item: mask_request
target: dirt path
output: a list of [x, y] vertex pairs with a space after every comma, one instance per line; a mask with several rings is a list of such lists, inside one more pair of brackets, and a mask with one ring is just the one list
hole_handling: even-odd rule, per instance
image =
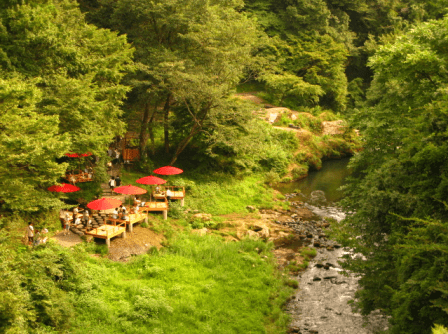
[[84, 241], [76, 234], [72, 233], [71, 231], [66, 235], [65, 236], [63, 231], [56, 234], [52, 237], [58, 244], [64, 247], [71, 247]]

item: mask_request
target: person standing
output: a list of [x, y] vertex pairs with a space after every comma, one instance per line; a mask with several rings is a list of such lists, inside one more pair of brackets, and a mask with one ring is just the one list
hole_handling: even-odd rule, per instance
[[86, 208], [83, 213], [83, 221], [87, 223], [87, 222], [89, 219], [89, 210]]
[[121, 184], [121, 179], [118, 174], [115, 179], [116, 187], [119, 187]]
[[116, 185], [115, 177], [111, 176], [110, 180], [109, 181], [109, 185], [111, 190], [113, 191]]
[[33, 223], [31, 222], [29, 222], [28, 225], [26, 232], [26, 233], [28, 240], [28, 245], [33, 245], [34, 239], [34, 230]]
[[70, 214], [66, 213], [64, 221], [64, 234], [65, 236], [68, 235], [70, 226], [70, 222], [69, 215]]

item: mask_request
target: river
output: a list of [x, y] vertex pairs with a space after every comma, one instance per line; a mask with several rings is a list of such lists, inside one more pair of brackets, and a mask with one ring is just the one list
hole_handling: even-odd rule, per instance
[[[378, 333], [388, 328], [388, 320], [378, 312], [374, 312], [366, 318], [358, 313], [353, 312], [348, 302], [354, 299], [354, 294], [358, 287], [358, 278], [355, 274], [343, 275], [339, 262], [341, 258], [348, 250], [341, 248], [330, 251], [324, 248], [316, 248], [318, 254], [310, 263], [308, 269], [295, 278], [299, 281], [299, 289], [288, 304], [286, 308], [292, 319], [289, 333], [314, 334], [371, 334]], [[338, 189], [344, 182], [350, 171], [347, 167], [349, 158], [324, 162], [322, 169], [316, 172], [311, 172], [307, 178], [290, 184], [281, 184], [276, 188], [285, 194], [300, 193], [295, 197], [291, 197], [289, 201], [302, 201], [316, 216], [315, 220], [331, 217], [339, 222], [345, 218], [345, 213], [337, 206], [337, 202], [342, 198], [342, 192]]]

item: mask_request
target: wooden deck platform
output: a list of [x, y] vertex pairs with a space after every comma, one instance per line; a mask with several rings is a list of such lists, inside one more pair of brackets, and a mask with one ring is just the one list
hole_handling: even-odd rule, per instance
[[88, 182], [92, 182], [94, 178], [90, 177], [89, 179], [88, 174], [84, 173], [81, 174], [67, 174], [62, 177], [64, 179], [73, 184], [77, 183]]
[[[106, 219], [106, 224], [113, 225], [113, 226], [122, 225], [126, 228], [127, 226], [129, 230], [129, 232], [133, 232], [133, 225], [138, 222], [143, 221], [147, 222], [148, 220], [147, 214], [142, 212], [143, 213], [132, 214], [128, 214], [128, 220], [115, 219], [108, 217]], [[111, 224], [107, 223], [109, 222], [113, 223]]]
[[166, 198], [164, 198], [164, 201], [154, 201], [146, 202], [144, 207], [139, 208], [142, 212], [146, 212], [159, 211], [163, 212], [163, 216], [166, 221], [167, 217], [167, 211], [168, 213], [169, 206], [168, 202]]
[[90, 235], [96, 238], [99, 238], [106, 239], [106, 243], [109, 248], [110, 244], [110, 239], [121, 234], [124, 239], [126, 236], [126, 227], [124, 226], [119, 226], [107, 225], [107, 224], [100, 227], [96, 228], [84, 233], [87, 235]]

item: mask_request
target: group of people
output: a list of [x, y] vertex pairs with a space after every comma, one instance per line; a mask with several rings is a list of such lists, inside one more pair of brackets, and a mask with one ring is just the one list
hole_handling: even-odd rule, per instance
[[70, 170], [66, 172], [66, 178], [71, 184], [75, 185], [77, 182], [90, 181], [93, 179], [93, 168], [91, 167], [87, 167], [87, 166], [82, 170], [78, 170], [80, 171], [74, 170]]
[[111, 218], [115, 219], [119, 219], [126, 220], [129, 218], [128, 214], [127, 210], [128, 211], [126, 207], [122, 204], [119, 208], [115, 208], [113, 212], [112, 213]]
[[66, 211], [64, 218], [64, 235], [68, 235], [72, 220], [73, 225], [76, 226], [80, 224], [84, 224], [86, 226], [87, 230], [89, 230], [92, 224], [92, 220], [88, 209], [84, 209], [81, 217], [80, 218], [78, 214], [79, 212], [78, 206], [73, 209], [72, 215], [72, 219], [70, 219], [70, 214]]
[[167, 188], [166, 191], [162, 191], [158, 185], [155, 188], [154, 193], [158, 195], [166, 196], [167, 200], [170, 201], [172, 196], [173, 196], [173, 192], [169, 189], [171, 188]]
[[30, 246], [36, 246], [40, 244], [43, 244], [47, 242], [48, 238], [46, 235], [48, 233], [48, 229], [46, 228], [41, 229], [43, 230], [34, 230], [34, 224], [31, 222], [29, 222], [26, 231], [27, 244]]

